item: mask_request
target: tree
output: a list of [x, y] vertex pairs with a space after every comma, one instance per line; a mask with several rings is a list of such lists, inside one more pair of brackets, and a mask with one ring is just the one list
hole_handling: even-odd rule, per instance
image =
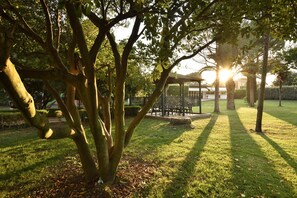
[[293, 48], [291, 48], [283, 52], [282, 55], [284, 59], [284, 60], [288, 65], [291, 69], [297, 69], [297, 47]]
[[273, 61], [272, 60], [271, 66], [272, 64], [272, 74], [275, 74], [277, 78], [279, 86], [279, 107], [283, 106], [282, 105], [282, 88], [283, 84], [287, 77], [289, 72], [289, 67], [285, 64], [280, 61], [282, 60], [277, 59]]
[[[213, 49], [208, 48], [209, 52], [208, 58], [214, 59], [215, 63], [214, 65], [208, 65], [199, 70], [200, 74], [201, 73], [205, 71], [216, 71], [215, 89], [215, 93], [214, 112], [218, 113], [220, 112], [219, 107], [219, 90], [220, 80], [219, 76], [220, 74], [220, 70], [223, 69], [231, 70], [231, 68], [235, 66], [235, 62], [237, 55], [237, 49], [234, 44], [217, 42], [216, 44], [215, 51], [215, 53]], [[230, 76], [226, 82], [227, 94], [227, 109], [231, 109], [234, 110], [235, 108], [234, 97], [235, 88], [235, 84], [233, 80], [233, 76]]]
[[[287, 75], [286, 78], [286, 79], [283, 83], [284, 87], [285, 85], [288, 86], [296, 86], [297, 84], [297, 73], [293, 71], [289, 70]], [[273, 83], [274, 86], [279, 86], [279, 82], [277, 78]]]
[[[219, 43], [217, 48], [216, 57], [216, 62], [224, 68], [228, 70], [231, 70], [231, 68], [237, 65], [236, 62], [238, 54], [238, 49], [236, 45], [231, 43]], [[235, 90], [235, 83], [231, 74], [226, 82], [227, 98], [227, 109], [230, 110], [234, 110], [235, 108], [234, 96]]]
[[263, 35], [263, 59], [261, 75], [261, 82], [260, 87], [258, 104], [257, 111], [257, 115], [255, 131], [258, 132], [262, 132], [262, 121], [264, 102], [264, 96], [266, 73], [267, 75], [269, 42], [271, 38], [275, 37], [283, 40], [288, 39], [297, 39], [296, 29], [294, 24], [296, 20], [296, 1], [290, 1], [284, 0], [279, 2], [271, 1], [260, 2], [258, 1], [251, 1], [247, 2], [249, 6], [246, 12], [246, 18], [256, 22], [256, 26], [255, 31], [261, 35]]
[[[38, 2], [31, 0], [25, 2], [20, 0], [14, 1], [6, 0], [0, 6], [0, 20], [5, 23], [5, 28], [1, 28], [0, 49], [0, 81], [28, 122], [37, 129], [39, 137], [45, 139], [70, 138], [75, 142], [86, 177], [90, 180], [98, 180], [102, 182], [114, 182], [117, 168], [125, 147], [129, 142], [136, 127], [146, 114], [161, 94], [171, 70], [183, 60], [191, 58], [215, 41], [221, 32], [233, 30], [224, 23], [235, 21], [238, 25], [236, 12], [226, 19], [226, 13], [232, 12], [232, 4], [218, 1], [164, 1], [150, 2], [117, 0], [119, 1], [59, 1], [55, 0]], [[125, 125], [124, 109], [125, 91], [125, 85], [132, 51], [137, 41], [141, 36], [145, 37], [147, 43], [144, 47], [146, 55], [150, 58], [154, 69], [157, 85], [147, 102], [138, 114], [126, 128]], [[66, 119], [65, 128], [56, 128], [49, 123], [47, 119], [36, 111], [33, 98], [24, 87], [20, 76], [28, 78], [42, 79], [49, 92], [55, 97]], [[33, 47], [48, 56], [46, 68], [42, 63], [36, 63], [38, 67], [20, 67], [17, 71], [13, 63], [14, 59], [9, 58], [11, 53], [16, 53], [14, 43], [19, 44], [14, 38], [14, 34], [21, 35], [24, 40], [31, 42]], [[97, 167], [89, 147], [85, 129], [82, 124], [75, 102], [76, 95], [82, 101], [86, 110], [91, 133], [95, 144], [96, 150]], [[127, 21], [132, 24], [131, 33], [124, 42], [117, 40], [113, 30]], [[64, 82], [66, 86], [66, 101], [62, 100], [58, 91], [51, 86], [51, 82], [58, 80]], [[106, 40], [111, 48], [112, 60], [104, 59]], [[88, 31], [83, 31], [90, 26], [85, 21], [90, 21], [96, 29], [93, 35], [86, 36]], [[114, 116], [114, 131], [111, 130], [111, 108]], [[99, 117], [98, 110], [102, 110], [103, 118]], [[113, 109], [110, 105], [111, 95], [113, 99]], [[37, 14], [29, 12], [34, 9]], [[109, 81], [114, 77], [115, 83]], [[23, 64], [29, 64], [26, 60]], [[105, 76], [100, 75], [103, 71]], [[18, 60], [18, 56], [13, 56]]]
[[220, 65], [217, 63], [214, 64], [216, 65], [212, 65], [213, 63], [208, 60], [210, 58], [215, 61], [216, 59], [216, 53], [213, 51], [217, 49], [217, 48], [214, 49], [210, 47], [208, 47], [208, 52], [206, 52], [206, 53], [210, 53], [206, 56], [208, 57], [205, 57], [205, 53], [203, 55], [203, 53], [199, 55], [201, 56], [205, 59], [206, 65], [207, 66], [202, 67], [199, 71], [200, 75], [201, 74], [205, 71], [215, 71], [216, 75], [216, 78], [214, 83], [215, 85], [215, 93], [214, 108], [214, 112], [216, 113], [220, 113], [219, 100], [220, 96], [219, 95], [220, 77]]
[[[238, 47], [240, 50], [239, 57], [238, 57], [241, 67], [241, 73], [247, 77], [247, 86], [246, 93], [247, 101], [250, 107], [254, 107], [255, 103], [257, 100], [257, 76], [261, 70], [261, 60], [263, 56], [263, 37], [252, 32], [249, 32], [255, 28], [255, 22], [251, 21], [252, 22], [245, 21], [242, 28], [242, 33], [238, 39]], [[281, 50], [284, 46], [284, 41], [280, 40], [276, 38], [272, 38], [269, 43], [270, 48], [268, 53], [273, 54]], [[268, 71], [272, 68], [270, 67]]]

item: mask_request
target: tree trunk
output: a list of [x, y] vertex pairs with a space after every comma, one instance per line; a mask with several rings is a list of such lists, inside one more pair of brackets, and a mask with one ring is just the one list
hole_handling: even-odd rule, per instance
[[282, 80], [280, 80], [279, 83], [279, 107], [283, 106], [282, 105]]
[[99, 173], [96, 167], [96, 165], [94, 159], [93, 160], [92, 155], [87, 142], [86, 141], [83, 134], [79, 134], [74, 138], [73, 139], [77, 147], [80, 158], [82, 165], [82, 167], [88, 181], [94, 181], [98, 179], [99, 175]]
[[214, 112], [216, 113], [220, 113], [219, 102], [219, 96], [220, 98], [219, 92], [220, 78], [219, 73], [220, 69], [218, 63], [216, 66], [216, 74], [215, 89], [215, 95], [214, 108]]
[[253, 85], [257, 82], [255, 82], [255, 78], [256, 78], [254, 74], [253, 76], [251, 76], [249, 81], [250, 85], [249, 88], [250, 86], [249, 92], [250, 90], [249, 97], [250, 95], [249, 104], [250, 107], [254, 107], [255, 105], [255, 85]]
[[230, 110], [234, 110], [235, 108], [234, 96], [235, 92], [235, 83], [232, 77], [231, 77], [226, 81], [227, 97], [227, 109]]
[[251, 82], [250, 84], [251, 78], [249, 74], [247, 75], [246, 90], [246, 101], [248, 104], [249, 106], [250, 104], [250, 91], [251, 87], [250, 89]]
[[269, 35], [270, 34], [266, 33], [264, 35], [264, 51], [262, 67], [261, 77], [261, 81], [259, 93], [259, 97], [257, 110], [257, 114], [255, 131], [258, 132], [262, 132], [262, 121], [264, 105], [265, 89], [266, 79], [268, 62], [268, 58], [269, 42]]

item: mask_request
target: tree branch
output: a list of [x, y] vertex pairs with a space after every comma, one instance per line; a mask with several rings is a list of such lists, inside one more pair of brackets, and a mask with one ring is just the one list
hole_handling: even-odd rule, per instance
[[215, 38], [211, 40], [202, 46], [200, 47], [191, 54], [189, 55], [185, 55], [181, 57], [174, 61], [174, 63], [169, 67], [172, 68], [174, 67], [182, 61], [188, 59], [193, 58], [195, 56], [204, 49], [208, 47], [211, 44], [217, 40], [216, 38]]
[[47, 38], [46, 40], [48, 45], [53, 46], [53, 35], [52, 24], [49, 11], [47, 6], [44, 0], [40, 0], [40, 2], [42, 6], [43, 11], [45, 15], [45, 19], [47, 30]]
[[22, 69], [18, 71], [21, 77], [24, 78], [29, 78], [45, 80], [59, 80], [68, 82], [75, 85], [79, 84], [80, 81], [81, 83], [81, 78], [84, 76], [78, 75], [73, 75], [69, 73], [65, 73], [60, 71], [60, 70], [55, 69], [47, 70], [38, 70], [26, 69]]
[[22, 82], [14, 66], [8, 58], [6, 62], [6, 67], [0, 73], [0, 81], [14, 102], [17, 107], [23, 115], [25, 119], [29, 122], [29, 124], [38, 129], [38, 134], [40, 138], [51, 139], [71, 137], [74, 135], [74, 130], [65, 125], [63, 128], [59, 127], [58, 128], [54, 127], [50, 127], [49, 121], [46, 116], [41, 114], [37, 112], [34, 105], [34, 101], [31, 95], [27, 91]]
[[125, 67], [127, 64], [128, 57], [131, 51], [134, 44], [140, 36], [138, 33], [140, 27], [141, 19], [139, 15], [138, 15], [135, 20], [135, 22], [130, 36], [126, 45], [125, 45], [122, 57], [122, 63]]
[[[13, 11], [21, 22], [19, 23], [6, 13], [4, 8], [0, 5], [0, 16], [1, 16], [5, 19], [9, 21], [13, 24], [17, 24], [17, 27], [24, 33], [38, 43], [44, 48], [45, 48], [45, 43], [41, 37], [35, 32], [32, 30], [25, 20], [16, 9], [12, 6], [8, 0], [7, 1], [9, 5], [9, 8]], [[20, 24], [22, 23], [24, 25], [24, 27]]]
[[117, 43], [115, 42], [115, 38], [113, 37], [109, 31], [107, 33], [107, 37], [110, 43], [114, 57], [115, 61], [115, 65], [117, 69], [118, 70], [121, 64], [120, 60], [121, 60], [119, 51], [118, 51], [117, 47]]
[[65, 5], [69, 18], [70, 24], [74, 33], [80, 52], [82, 57], [83, 63], [86, 69], [86, 75], [90, 78], [92, 79], [94, 75], [94, 66], [90, 60], [89, 53], [84, 35], [83, 30], [78, 18], [77, 17], [75, 8], [73, 4], [69, 2], [68, 1]]

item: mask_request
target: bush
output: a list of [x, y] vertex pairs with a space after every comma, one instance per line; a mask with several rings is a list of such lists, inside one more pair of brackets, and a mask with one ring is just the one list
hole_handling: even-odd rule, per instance
[[50, 117], [62, 117], [62, 115], [63, 115], [61, 110], [59, 109], [48, 109], [48, 111], [47, 116]]
[[244, 89], [237, 89], [239, 90], [235, 90], [235, 93], [234, 98], [237, 99], [244, 99], [245, 96], [246, 98], [246, 90]]
[[136, 116], [139, 111], [141, 107], [139, 106], [125, 106], [125, 116], [129, 117], [132, 116]]
[[9, 110], [5, 111], [0, 111], [0, 128], [6, 128], [24, 126], [28, 126], [25, 121], [22, 114], [16, 110], [8, 111]]
[[[297, 88], [293, 86], [284, 86], [282, 89], [282, 99], [287, 100], [297, 100]], [[280, 88], [276, 87], [265, 88], [265, 99], [268, 100], [278, 100], [279, 98], [279, 89]]]

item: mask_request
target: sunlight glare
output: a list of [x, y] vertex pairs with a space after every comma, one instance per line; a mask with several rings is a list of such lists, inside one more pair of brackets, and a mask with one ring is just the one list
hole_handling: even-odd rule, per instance
[[220, 69], [220, 82], [226, 82], [227, 81], [231, 74], [230, 70], [226, 69], [222, 69], [221, 71]]

